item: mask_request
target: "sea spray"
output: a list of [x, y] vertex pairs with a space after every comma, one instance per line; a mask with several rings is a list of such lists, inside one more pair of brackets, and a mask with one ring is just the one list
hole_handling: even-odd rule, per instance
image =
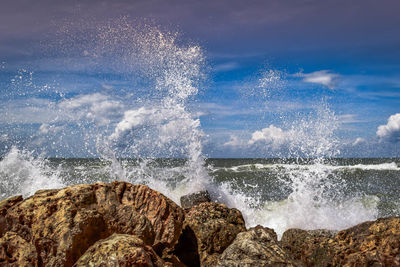
[[38, 190], [43, 189], [50, 189], [63, 187], [65, 185], [60, 177], [60, 169], [54, 166], [47, 160], [42, 157], [34, 157], [31, 152], [24, 150], [20, 150], [13, 146], [11, 149], [0, 162], [0, 200], [10, 196], [21, 194], [25, 197], [32, 195]]
[[[12, 83], [12, 99], [26, 98], [26, 89], [30, 88], [29, 94], [36, 98], [31, 109], [37, 109], [36, 103], [43, 103], [35, 121], [26, 121], [36, 123], [27, 141], [17, 140], [18, 149], [12, 150], [1, 160], [4, 167], [14, 164], [20, 160], [25, 164], [45, 168], [45, 157], [100, 157], [100, 163], [95, 172], [84, 168], [77, 178], [70, 175], [76, 171], [64, 171], [60, 175], [64, 176], [65, 183], [53, 183], [54, 188], [70, 184], [93, 181], [90, 177], [94, 174], [101, 181], [124, 180], [134, 183], [145, 183], [177, 200], [182, 194], [202, 189], [211, 181], [204, 164], [201, 139], [203, 138], [199, 118], [190, 112], [187, 103], [194, 98], [203, 79], [205, 59], [200, 46], [193, 44], [184, 44], [179, 38], [179, 34], [163, 30], [151, 23], [135, 21], [133, 24], [126, 16], [100, 24], [87, 21], [66, 21], [55, 36], [49, 36], [48, 40], [42, 43], [46, 58], [51, 61], [52, 70], [60, 70], [61, 75], [55, 73], [53, 81], [42, 81], [38, 78], [42, 69], [34, 63], [19, 71]], [[22, 189], [17, 187], [35, 178], [40, 185], [42, 179], [48, 179], [40, 175], [33, 177], [16, 172], [7, 167], [4, 171], [5, 183], [12, 176], [15, 183], [15, 190], [3, 189], [4, 197], [20, 193]], [[178, 166], [168, 164], [161, 167], [155, 167], [158, 158], [179, 158], [183, 159]], [[88, 86], [75, 75], [76, 71], [95, 77], [92, 84]], [[60, 85], [65, 79], [72, 79], [82, 86], [76, 90]], [[23, 153], [30, 151], [29, 157], [12, 156]], [[56, 95], [51, 98], [40, 98], [41, 94]], [[68, 167], [60, 163], [59, 168]], [[176, 189], [180, 193], [171, 193]], [[9, 103], [15, 105], [16, 101]]]
[[[344, 177], [334, 172], [334, 158], [340, 155], [339, 142], [335, 134], [340, 125], [334, 113], [329, 107], [327, 100], [324, 98], [320, 100], [314, 100], [311, 111], [299, 113], [289, 118], [285, 111], [276, 110], [281, 113], [279, 117], [284, 128], [277, 127], [272, 124], [260, 130], [254, 131], [248, 142], [248, 148], [257, 147], [258, 151], [267, 150], [275, 150], [275, 154], [282, 154], [282, 167], [275, 165], [268, 175], [274, 175], [280, 186], [266, 191], [261, 185], [267, 177], [259, 176], [258, 180], [248, 184], [243, 182], [237, 187], [238, 180], [222, 182], [220, 187], [225, 193], [225, 200], [230, 206], [239, 208], [243, 213], [248, 227], [258, 224], [273, 228], [280, 237], [285, 230], [290, 228], [313, 229], [329, 229], [334, 230], [346, 228], [366, 220], [376, 219], [378, 213], [377, 206], [379, 202], [379, 198], [375, 196], [368, 196], [359, 192], [347, 190], [347, 183]], [[266, 110], [269, 104], [278, 98], [279, 102], [285, 94], [285, 81], [280, 81], [280, 77], [287, 76], [278, 71], [268, 70], [261, 76], [258, 91], [252, 94], [263, 100]]]

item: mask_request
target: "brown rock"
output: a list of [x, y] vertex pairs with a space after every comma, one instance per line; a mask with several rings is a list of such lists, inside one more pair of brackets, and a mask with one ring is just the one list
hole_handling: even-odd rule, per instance
[[[304, 257], [303, 249], [310, 244], [320, 244], [325, 241], [334, 236], [338, 231], [320, 230], [311, 230], [293, 229], [289, 229], [283, 233], [280, 243], [281, 247], [295, 260], [299, 263], [303, 262], [304, 263], [308, 261]], [[325, 251], [320, 251], [321, 257], [318, 257], [318, 264], [324, 264], [324, 260], [323, 256], [327, 254], [323, 252]]]
[[116, 192], [120, 197], [120, 202], [124, 205], [131, 205], [141, 214], [145, 215], [153, 227], [155, 234], [155, 238], [153, 246], [156, 252], [160, 252], [165, 248], [173, 248], [177, 241], [181, 233], [184, 217], [184, 211], [175, 203], [160, 193], [144, 185], [133, 185], [126, 183], [113, 183]]
[[[313, 231], [291, 230], [287, 233], [285, 232], [282, 238], [282, 243], [283, 247], [298, 259], [300, 254], [300, 259], [303, 264], [307, 266], [400, 266], [400, 218], [385, 218], [370, 222], [365, 222], [345, 230], [339, 232], [333, 236], [329, 236], [329, 234], [309, 234]], [[298, 237], [298, 241], [293, 241]], [[292, 244], [289, 243], [292, 239]]]
[[190, 266], [215, 266], [220, 255], [232, 242], [235, 238], [237, 234], [246, 230], [244, 221], [240, 212], [236, 209], [228, 209], [225, 205], [212, 202], [200, 204], [191, 208], [185, 215], [184, 228], [175, 252], [182, 262]]
[[126, 266], [161, 267], [165, 266], [164, 262], [154, 251], [151, 247], [145, 244], [141, 239], [134, 235], [118, 234], [114, 234], [106, 239], [99, 240], [87, 250], [79, 259], [74, 266], [78, 267], [95, 266]]
[[0, 240], [0, 265], [7, 264], [7, 266], [16, 266], [14, 267], [23, 266], [38, 266], [38, 256], [35, 247], [31, 244], [26, 241], [15, 233], [11, 232], [7, 232]]
[[271, 229], [258, 226], [245, 232], [239, 233], [234, 241], [222, 254], [218, 263], [217, 267], [226, 267], [259, 266], [299, 266], [279, 245], [275, 232]]
[[327, 242], [328, 247], [333, 247], [333, 265], [364, 266], [400, 266], [400, 217], [395, 218], [382, 218], [372, 222], [366, 222], [345, 230], [341, 231], [331, 240]]
[[191, 194], [185, 195], [180, 198], [181, 206], [183, 209], [194, 207], [192, 206], [198, 205], [205, 202], [211, 202], [211, 198], [208, 192], [209, 191], [200, 191]]
[[90, 246], [99, 240], [107, 237], [115, 233], [136, 235], [148, 245], [154, 245], [155, 250], [161, 255], [164, 249], [172, 249], [177, 241], [182, 228], [184, 214], [181, 208], [163, 195], [143, 185], [133, 185], [123, 182], [114, 182], [110, 184], [100, 183], [89, 185], [77, 185], [58, 190], [42, 190], [25, 200], [1, 202], [0, 207], [0, 231], [2, 237], [8, 232], [14, 232], [29, 244], [33, 245], [38, 256], [38, 265], [54, 266], [72, 266]]

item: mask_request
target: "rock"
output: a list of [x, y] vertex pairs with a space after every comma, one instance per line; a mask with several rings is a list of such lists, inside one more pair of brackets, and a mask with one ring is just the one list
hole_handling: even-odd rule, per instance
[[365, 222], [351, 228], [341, 231], [332, 239], [326, 242], [328, 247], [333, 247], [333, 258], [332, 262], [334, 265], [365, 266], [400, 266], [400, 217], [394, 218], [384, 218], [371, 222]]
[[87, 250], [79, 259], [74, 266], [78, 267], [95, 266], [136, 266], [151, 267], [156, 266], [161, 267], [165, 266], [164, 261], [156, 254], [152, 248], [144, 243], [141, 239], [134, 235], [118, 234], [113, 234], [112, 236], [98, 241]]
[[35, 247], [13, 232], [7, 232], [0, 240], [0, 263], [3, 267], [3, 263], [6, 263], [7, 266], [16, 266], [14, 267], [23, 266], [38, 266], [38, 256]]
[[133, 205], [139, 213], [143, 214], [150, 220], [155, 232], [155, 240], [153, 246], [162, 249], [166, 247], [172, 248], [176, 243], [181, 233], [184, 217], [184, 211], [175, 203], [160, 193], [146, 186], [142, 185], [133, 186], [129, 184], [125, 183], [123, 184], [117, 184], [118, 188], [115, 189], [117, 193], [122, 194], [121, 199], [121, 203], [127, 205]]
[[215, 266], [220, 255], [231, 243], [235, 238], [237, 234], [246, 230], [244, 220], [241, 213], [236, 209], [228, 209], [225, 205], [212, 202], [206, 202], [193, 207], [185, 213], [185, 218], [183, 231], [176, 248], [175, 253], [182, 262], [190, 266]]
[[[324, 232], [316, 233], [315, 231], [293, 230], [289, 230], [284, 233], [281, 241], [283, 247], [297, 259], [300, 257], [301, 262], [307, 266], [400, 266], [400, 218], [385, 218], [370, 222], [365, 222], [345, 230], [343, 230], [334, 235]], [[298, 241], [294, 241], [297, 237]]]
[[[0, 238], [5, 237], [8, 232], [12, 232], [29, 244], [34, 246], [38, 257], [37, 261], [39, 265], [54, 266], [72, 266], [81, 256], [85, 251], [97, 241], [108, 237], [114, 233], [136, 235], [147, 245], [153, 246], [154, 250], [161, 255], [175, 246], [182, 229], [184, 214], [183, 210], [173, 202], [161, 194], [143, 185], [134, 185], [123, 182], [114, 182], [109, 184], [101, 183], [89, 185], [76, 185], [58, 190], [42, 190], [25, 200], [19, 199], [4, 201], [0, 203]], [[9, 258], [15, 258], [19, 253], [16, 249]]]
[[[298, 262], [307, 262], [304, 258], [303, 251], [305, 245], [310, 244], [317, 244], [321, 243], [326, 240], [333, 237], [338, 231], [320, 230], [311, 230], [293, 229], [289, 229], [283, 233], [280, 243], [281, 247], [290, 254], [292, 258]], [[319, 259], [319, 261], [321, 264], [323, 259]]]
[[233, 243], [223, 252], [217, 265], [219, 267], [226, 267], [259, 266], [299, 266], [279, 245], [276, 233], [271, 229], [258, 226], [245, 232], [239, 233]]
[[187, 209], [185, 208], [190, 208], [194, 206], [198, 205], [205, 202], [211, 202], [211, 198], [208, 192], [209, 191], [200, 191], [198, 192], [183, 196], [180, 198], [181, 206], [182, 208]]

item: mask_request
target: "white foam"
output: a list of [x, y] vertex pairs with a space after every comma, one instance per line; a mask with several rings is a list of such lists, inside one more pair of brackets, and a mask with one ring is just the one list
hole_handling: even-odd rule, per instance
[[0, 177], [3, 177], [0, 181], [1, 193], [0, 198], [6, 198], [12, 196], [21, 194], [25, 197], [30, 196], [40, 189], [47, 189], [60, 188], [64, 186], [58, 170], [51, 167], [45, 159], [38, 157], [37, 158], [33, 157], [32, 153], [25, 150], [20, 150], [15, 147], [13, 147], [0, 162]]
[[[256, 164], [245, 164], [236, 166], [228, 167], [213, 167], [212, 172], [215, 172], [220, 170], [236, 172], [242, 172], [258, 170], [273, 170], [271, 171], [282, 169], [293, 170], [297, 169], [298, 170], [310, 170], [321, 167], [321, 164], [316, 165], [310, 164], [262, 164], [258, 163]], [[395, 162], [391, 162], [391, 163], [371, 164], [342, 165], [336, 165], [322, 164], [323, 168], [330, 170], [355, 170], [359, 169], [360, 170], [379, 170], [400, 171], [400, 167]]]

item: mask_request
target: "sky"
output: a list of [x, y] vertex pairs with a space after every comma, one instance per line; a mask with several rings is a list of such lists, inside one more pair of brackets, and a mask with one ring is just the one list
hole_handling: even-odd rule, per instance
[[[200, 76], [193, 71], [199, 66], [202, 74], [197, 85], [199, 92], [190, 94], [184, 104], [186, 109], [199, 120], [204, 154], [209, 157], [274, 157], [287, 155], [298, 149], [303, 154], [314, 156], [321, 152], [333, 156], [356, 157], [400, 157], [400, 15], [400, 2], [396, 0], [373, 1], [369, 0], [285, 0], [243, 1], [227, 0], [201, 1], [117, 0], [113, 1], [1, 0], [0, 8], [0, 156], [4, 155], [14, 146], [40, 151], [49, 156], [74, 157], [95, 156], [95, 131], [112, 132], [123, 122], [127, 112], [162, 96], [143, 90], [152, 83], [146, 79], [162, 72], [152, 66], [135, 63], [147, 59], [132, 57], [132, 51], [143, 51], [143, 43], [169, 59], [182, 52], [186, 53], [187, 75]], [[151, 41], [136, 41], [122, 25], [131, 25], [142, 30], [157, 28], [175, 41], [166, 55]], [[112, 23], [120, 32], [111, 34], [100, 43], [93, 36], [107, 28], [108, 34]], [[191, 55], [198, 61], [197, 65], [190, 60]], [[135, 38], [142, 38], [140, 33], [134, 32]], [[159, 59], [150, 54], [149, 59]], [[68, 123], [68, 131], [62, 128]]]

